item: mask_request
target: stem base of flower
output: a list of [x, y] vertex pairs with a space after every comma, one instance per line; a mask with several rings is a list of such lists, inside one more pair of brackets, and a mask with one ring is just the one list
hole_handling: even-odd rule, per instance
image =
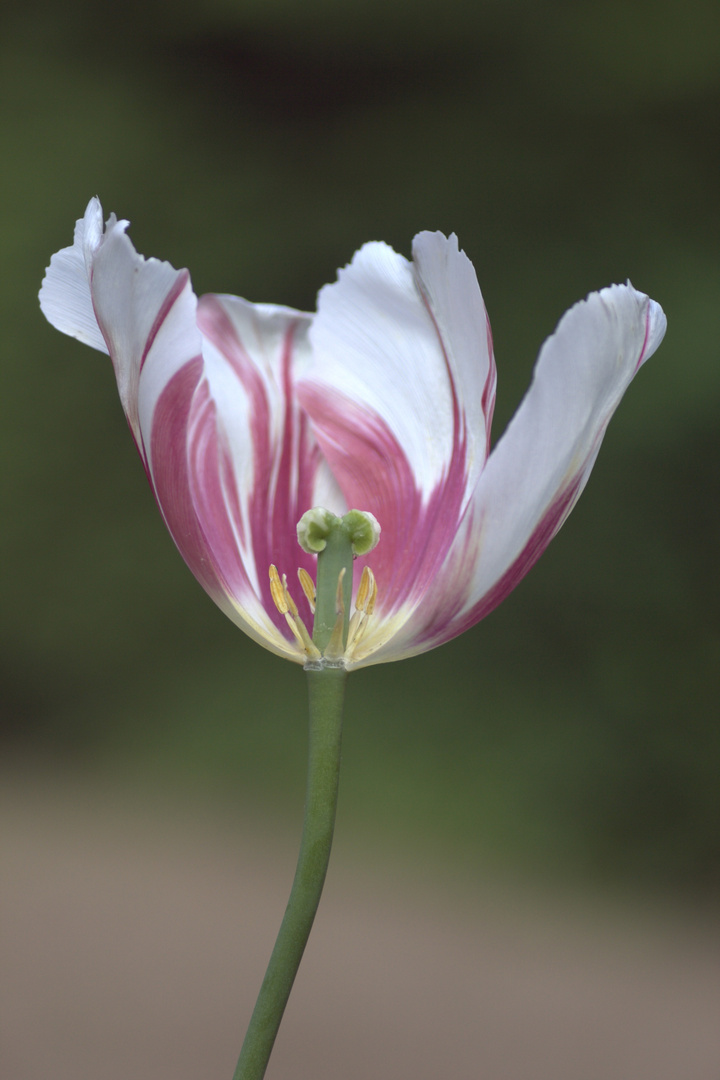
[[331, 850], [337, 804], [346, 673], [343, 668], [326, 666], [319, 670], [307, 670], [310, 717], [308, 775], [304, 824], [296, 872], [286, 910], [248, 1029], [233, 1080], [263, 1080], [280, 1024], [313, 923], [323, 889]]

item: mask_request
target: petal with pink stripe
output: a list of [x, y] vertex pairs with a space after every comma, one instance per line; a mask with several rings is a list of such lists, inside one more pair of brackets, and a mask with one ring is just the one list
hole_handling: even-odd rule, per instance
[[383, 244], [366, 244], [339, 276], [337, 283], [321, 290], [317, 316], [311, 328], [312, 365], [299, 382], [298, 395], [311, 418], [317, 438], [349, 504], [372, 512], [383, 527], [382, 541], [371, 557], [379, 588], [376, 623], [409, 619], [444, 561], [485, 458], [494, 398], [495, 370], [487, 317], [473, 268], [453, 238], [425, 232], [415, 239], [412, 264]]
[[[292, 577], [300, 565], [314, 576], [314, 558], [301, 551], [296, 540], [296, 525], [303, 513], [321, 497], [333, 512], [345, 513], [344, 500], [325, 461], [295, 392], [297, 373], [307, 364], [309, 353], [307, 334], [310, 316], [287, 308], [251, 304], [234, 297], [204, 296], [199, 303], [198, 322], [204, 337], [205, 383], [198, 393], [190, 430], [189, 447], [192, 463], [193, 498], [201, 520], [212, 537], [212, 546], [231, 595], [243, 609], [264, 611], [284, 637], [289, 634], [284, 619], [276, 610], [269, 593], [268, 568], [271, 563]], [[309, 622], [312, 617], [307, 607], [302, 613]]]
[[662, 342], [667, 322], [660, 306], [628, 285], [611, 287], [591, 295], [568, 311], [541, 350], [529, 391], [499, 443], [491, 453], [445, 563], [413, 619], [371, 662], [422, 652], [456, 636], [489, 614], [518, 584], [546, 548], [567, 517], [586, 484], [608, 424], [632, 378]]

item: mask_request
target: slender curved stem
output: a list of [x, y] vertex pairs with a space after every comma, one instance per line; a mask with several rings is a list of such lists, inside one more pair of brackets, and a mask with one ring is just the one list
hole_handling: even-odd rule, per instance
[[308, 776], [304, 823], [297, 868], [285, 914], [247, 1032], [233, 1080], [262, 1080], [292, 987], [313, 923], [322, 892], [331, 850], [337, 801], [346, 672], [342, 668], [325, 667], [320, 670], [307, 670], [310, 721]]

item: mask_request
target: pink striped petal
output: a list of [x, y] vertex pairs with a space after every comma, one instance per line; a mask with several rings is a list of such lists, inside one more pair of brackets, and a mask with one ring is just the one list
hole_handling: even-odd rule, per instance
[[188, 450], [192, 463], [193, 497], [232, 595], [247, 609], [257, 600], [284, 636], [288, 632], [283, 617], [276, 611], [269, 592], [268, 567], [272, 562], [291, 576], [300, 565], [314, 575], [314, 559], [300, 550], [296, 538], [296, 525], [303, 513], [321, 497], [333, 512], [345, 513], [345, 503], [323, 457], [295, 393], [296, 372], [306, 364], [309, 354], [307, 333], [310, 316], [285, 308], [251, 304], [234, 297], [204, 296], [199, 303], [198, 322], [204, 337], [205, 382], [202, 395], [197, 394], [189, 431]]
[[[308, 317], [295, 312], [245, 305], [247, 340], [242, 341], [230, 319], [231, 348], [227, 358], [217, 349], [218, 321], [207, 313], [223, 309], [222, 302], [206, 297], [202, 320], [214, 338], [204, 340], [188, 272], [137, 254], [125, 233], [128, 224], [111, 217], [103, 234], [101, 205], [94, 199], [76, 228], [75, 244], [53, 258], [41, 291], [42, 310], [58, 328], [110, 353], [123, 405], [163, 516], [184, 559], [208, 593], [248, 634], [279, 654], [303, 662], [286, 624], [271, 602], [267, 576], [269, 561], [287, 559], [290, 572], [299, 562], [294, 541], [296, 522], [317, 490], [342, 500], [310, 433], [307, 419], [291, 401], [291, 369], [297, 341], [304, 342]], [[247, 428], [253, 437], [242, 441]]]
[[517, 585], [546, 548], [567, 517], [586, 484], [608, 424], [632, 378], [661, 343], [667, 324], [660, 306], [628, 285], [606, 288], [574, 306], [561, 321], [554, 335], [543, 344], [529, 392], [487, 462], [448, 558], [412, 619], [370, 662], [426, 651], [461, 633], [491, 612]]
[[587, 482], [609, 422], [638, 369], [658, 349], [666, 331], [666, 318], [659, 305], [631, 287], [616, 285], [593, 294], [569, 310], [541, 350], [531, 388], [491, 457], [476, 491], [475, 510], [482, 535], [480, 556], [473, 581], [476, 608], [483, 616], [506, 596], [527, 572], [562, 525]]
[[384, 618], [421, 600], [440, 569], [486, 457], [494, 398], [495, 370], [487, 316], [472, 265], [458, 247], [456, 238], [423, 232], [415, 239], [413, 265], [383, 244], [366, 244], [339, 276], [337, 283], [320, 291], [318, 313], [310, 331], [313, 353], [312, 366], [298, 384], [299, 399], [310, 415], [320, 446], [350, 505], [362, 507], [390, 525], [371, 561], [379, 584], [378, 608]]

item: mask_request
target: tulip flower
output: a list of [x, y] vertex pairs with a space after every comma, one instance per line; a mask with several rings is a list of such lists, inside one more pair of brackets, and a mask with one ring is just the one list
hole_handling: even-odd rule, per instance
[[[188, 272], [138, 255], [114, 214], [104, 226], [101, 205], [93, 198], [76, 226], [74, 244], [53, 256], [40, 292], [41, 309], [53, 326], [110, 355], [126, 416], [165, 522], [188, 566], [216, 603], [251, 637], [277, 654], [304, 665], [308, 673], [310, 737], [306, 814], [296, 875], [285, 915], [240, 1055], [234, 1080], [262, 1080], [319, 902], [331, 848], [338, 788], [344, 687], [349, 669], [418, 654], [448, 641], [482, 619], [516, 586], [560, 528], [585, 486], [610, 419], [632, 378], [661, 342], [666, 324], [661, 307], [628, 284], [611, 286], [574, 305], [542, 347], [529, 391], [499, 443], [489, 450], [497, 375], [489, 323], [474, 270], [454, 236], [425, 232], [414, 238], [411, 262], [381, 242], [364, 245], [334, 283], [320, 290], [316, 315], [224, 295], [194, 296]], [[288, 574], [297, 568], [299, 581], [288, 585]]]
[[[304, 512], [319, 506], [342, 518], [352, 506], [371, 513], [383, 532], [373, 556], [355, 560], [355, 595], [367, 564], [365, 610], [355, 611], [362, 631], [349, 638], [338, 658], [347, 669], [412, 656], [446, 642], [482, 619], [518, 584], [560, 528], [586, 484], [610, 418], [632, 378], [661, 342], [667, 324], [661, 307], [628, 284], [608, 287], [572, 307], [542, 347], [529, 391], [499, 443], [489, 452], [496, 374], [490, 328], [474, 269], [454, 238], [424, 231], [415, 238], [410, 262], [383, 243], [366, 243], [333, 283], [320, 291], [316, 315], [223, 295], [194, 296], [188, 272], [137, 254], [126, 234], [127, 222], [110, 217], [105, 228], [99, 201], [93, 198], [76, 226], [74, 244], [53, 256], [39, 295], [42, 309], [52, 325], [111, 356], [122, 404], [165, 522], [190, 569], [217, 604], [251, 637], [282, 657], [305, 664], [318, 660], [303, 640], [304, 625], [312, 619], [314, 553], [297, 548], [296, 528]], [[299, 568], [303, 589], [286, 583]]]

